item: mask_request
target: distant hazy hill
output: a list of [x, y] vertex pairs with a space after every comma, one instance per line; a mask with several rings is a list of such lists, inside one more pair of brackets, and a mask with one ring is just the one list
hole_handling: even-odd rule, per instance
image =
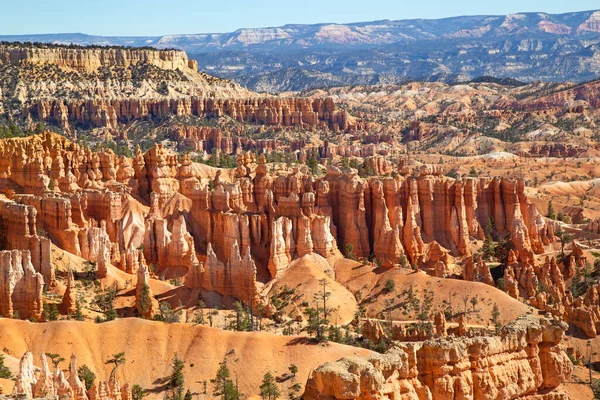
[[454, 82], [470, 80], [482, 76], [489, 76], [519, 80], [584, 81], [600, 77], [600, 11], [586, 11], [555, 15], [540, 13], [526, 13], [503, 16], [465, 16], [434, 20], [379, 21], [348, 24], [289, 25], [276, 28], [241, 29], [231, 33], [218, 34], [172, 35], [157, 37], [106, 37], [75, 34], [0, 36], [0, 40], [13, 41], [34, 41], [64, 43], [167, 47], [184, 49], [191, 57], [199, 62], [200, 69], [221, 77], [235, 80], [255, 90], [266, 91], [303, 90], [316, 87], [390, 82], [418, 79]]

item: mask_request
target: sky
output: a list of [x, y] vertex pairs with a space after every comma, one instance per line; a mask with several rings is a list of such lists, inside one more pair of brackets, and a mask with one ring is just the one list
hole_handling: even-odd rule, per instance
[[394, 20], [413, 18], [439, 18], [462, 15], [499, 14], [533, 11], [560, 13], [596, 9], [600, 8], [599, 0], [492, 0], [318, 0], [159, 0], [0, 0], [0, 35], [50, 33], [81, 33], [114, 36], [158, 36], [167, 34], [216, 33], [233, 31], [240, 28], [273, 27], [287, 24], [338, 23], [368, 21], [386, 19]]

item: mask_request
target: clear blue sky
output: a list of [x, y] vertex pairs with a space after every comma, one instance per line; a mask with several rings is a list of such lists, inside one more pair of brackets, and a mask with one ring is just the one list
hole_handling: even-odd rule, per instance
[[242, 27], [261, 27], [278, 26], [290, 23], [353, 22], [384, 19], [437, 18], [461, 15], [488, 14], [503, 14], [530, 11], [557, 13], [595, 9], [600, 8], [598, 0], [433, 0], [207, 0], [18, 0], [0, 0], [0, 34], [65, 33], [77, 32], [102, 35], [117, 35], [150, 36], [179, 33], [229, 32]]

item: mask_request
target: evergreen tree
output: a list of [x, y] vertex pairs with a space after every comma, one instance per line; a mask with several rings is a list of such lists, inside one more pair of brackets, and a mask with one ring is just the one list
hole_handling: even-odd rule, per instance
[[180, 321], [181, 315], [181, 311], [177, 311], [172, 308], [170, 304], [166, 301], [159, 302], [159, 314], [155, 315], [154, 319], [158, 321], [162, 321], [168, 323], [176, 323]]
[[58, 354], [54, 353], [45, 353], [45, 355], [49, 358], [50, 358], [52, 364], [54, 365], [55, 369], [58, 369], [58, 365], [62, 362], [66, 360]]
[[308, 168], [313, 175], [315, 175], [319, 172], [318, 165], [319, 164], [318, 161], [314, 155], [312, 155], [306, 162], [306, 164]]
[[113, 354], [113, 357], [106, 361], [105, 360], [105, 364], [112, 364], [114, 365], [111, 371], [110, 375], [110, 379], [113, 379], [115, 375], [116, 371], [118, 367], [126, 362], [125, 356], [125, 352], [121, 352], [119, 353]]
[[216, 376], [213, 381], [214, 387], [213, 394], [216, 396], [220, 396], [224, 399], [224, 395], [226, 386], [228, 381], [231, 382], [230, 375], [231, 375], [226, 362], [223, 362], [219, 368]]
[[491, 315], [490, 321], [494, 327], [496, 335], [497, 334], [498, 334], [502, 326], [501, 322], [500, 321], [500, 313], [499, 308], [497, 304], [494, 304]]
[[10, 370], [4, 363], [4, 354], [0, 352], [0, 379], [8, 379], [12, 378], [12, 374]]
[[151, 304], [150, 292], [150, 288], [148, 284], [144, 283], [141, 289], [140, 294], [141, 298], [140, 299], [140, 305], [142, 313], [142, 316], [147, 315], [150, 310]]
[[493, 256], [495, 255], [496, 251], [496, 244], [493, 240], [491, 235], [487, 234], [485, 238], [481, 249], [481, 252], [483, 256], [484, 260], [488, 260]]
[[216, 377], [211, 382], [214, 384], [213, 395], [218, 396], [223, 400], [239, 400], [242, 396], [237, 386], [237, 383], [234, 384], [233, 380], [230, 378], [231, 374], [227, 366], [226, 360], [224, 361], [218, 369]]
[[57, 321], [59, 316], [59, 314], [57, 306], [55, 303], [44, 303], [44, 316], [46, 321]]
[[195, 316], [194, 321], [195, 324], [200, 324], [204, 325], [205, 323], [205, 319], [204, 310], [203, 310], [206, 306], [206, 304], [202, 301], [204, 300], [199, 300], [198, 309], [199, 307], [199, 313]]
[[177, 354], [175, 354], [171, 364], [172, 372], [169, 381], [169, 388], [171, 391], [171, 400], [184, 400], [184, 386], [185, 382], [183, 372], [185, 366], [183, 360], [179, 359]]
[[298, 367], [294, 364], [291, 364], [288, 368], [288, 369], [294, 378], [295, 377], [298, 371]]
[[232, 320], [230, 324], [230, 329], [238, 331], [252, 331], [252, 320], [250, 311], [240, 302], [238, 301], [234, 303], [235, 314], [231, 316]]
[[77, 321], [84, 321], [84, 316], [82, 312], [81, 306], [79, 300], [77, 300], [76, 303], [76, 309], [75, 316], [74, 316]]
[[142, 400], [146, 395], [145, 391], [144, 390], [139, 384], [135, 384], [132, 388], [132, 400]]
[[351, 243], [347, 243], [345, 247], [346, 253], [346, 258], [348, 258], [356, 261], [357, 259], [357, 258], [354, 252], [354, 247]]
[[559, 229], [556, 233], [555, 231], [555, 236], [558, 237], [561, 243], [561, 254], [564, 259], [564, 248], [566, 244], [571, 242], [573, 239], [571, 235], [565, 231], [561, 229]]
[[171, 389], [183, 387], [185, 382], [184, 379], [183, 371], [185, 367], [184, 362], [180, 359], [179, 359], [177, 354], [175, 354], [172, 363], [172, 371], [169, 382], [169, 385]]
[[320, 323], [319, 312], [316, 308], [308, 307], [304, 311], [308, 318], [307, 325], [302, 329], [308, 332], [310, 338], [314, 334], [318, 334], [320, 327]]
[[552, 201], [548, 201], [547, 212], [546, 216], [550, 219], [555, 219], [556, 217], [555, 212], [553, 208]]
[[77, 373], [81, 381], [83, 381], [86, 387], [86, 390], [90, 390], [96, 378], [96, 374], [86, 365], [85, 364], [78, 368]]
[[391, 279], [387, 279], [385, 285], [384, 289], [386, 293], [390, 293], [394, 291], [396, 286], [395, 285], [395, 281]]
[[227, 380], [225, 384], [224, 393], [223, 391], [222, 399], [225, 400], [240, 400], [242, 396], [239, 392], [238, 386], [234, 384], [232, 380]]
[[111, 321], [117, 318], [118, 315], [114, 306], [114, 300], [116, 297], [116, 287], [111, 287], [103, 293], [96, 296], [95, 301], [98, 306], [102, 311], [105, 315], [104, 321]]
[[264, 375], [262, 383], [260, 386], [260, 393], [263, 400], [274, 400], [280, 397], [280, 392], [276, 384], [274, 376], [269, 372]]

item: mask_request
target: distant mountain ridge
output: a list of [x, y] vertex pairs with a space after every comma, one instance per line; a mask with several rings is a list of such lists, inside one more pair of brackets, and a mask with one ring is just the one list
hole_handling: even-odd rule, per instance
[[178, 48], [184, 50], [199, 63], [199, 68], [211, 74], [236, 81], [258, 91], [308, 90], [316, 87], [393, 82], [419, 79], [451, 82], [466, 81], [482, 76], [514, 79], [526, 82], [536, 80], [561, 81], [584, 81], [600, 77], [600, 11], [583, 11], [561, 14], [533, 13], [521, 13], [502, 16], [464, 16], [432, 20], [418, 19], [394, 21], [379, 21], [344, 24], [287, 25], [271, 28], [240, 29], [230, 33], [158, 36], [154, 37], [110, 37], [73, 34], [0, 36], [0, 41], [32, 41], [89, 45], [150, 46], [160, 48]]

